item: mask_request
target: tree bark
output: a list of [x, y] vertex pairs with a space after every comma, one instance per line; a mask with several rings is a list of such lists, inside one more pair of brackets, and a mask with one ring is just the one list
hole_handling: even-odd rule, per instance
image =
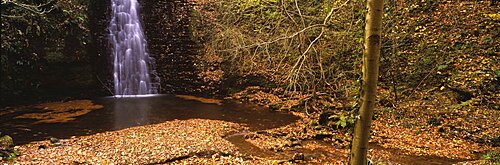
[[382, 19], [383, 14], [384, 0], [368, 0], [367, 7], [368, 5], [368, 12], [366, 17], [365, 38], [365, 49], [363, 55], [363, 78], [362, 76], [363, 81], [361, 95], [361, 107], [359, 113], [360, 115], [356, 122], [350, 158], [350, 165], [367, 165], [367, 152], [370, 135], [371, 123], [376, 100], [376, 93], [379, 70], [379, 62], [381, 43]]

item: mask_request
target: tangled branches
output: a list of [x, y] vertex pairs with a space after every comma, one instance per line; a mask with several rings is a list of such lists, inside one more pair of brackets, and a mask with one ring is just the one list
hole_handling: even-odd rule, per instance
[[211, 22], [216, 28], [211, 40], [204, 45], [214, 52], [211, 53], [220, 55], [231, 64], [229, 70], [243, 75], [252, 74], [262, 74], [281, 85], [290, 91], [315, 92], [323, 89], [316, 89], [326, 87], [336, 91], [347, 87], [341, 84], [347, 82], [355, 82], [357, 69], [355, 62], [360, 56], [361, 50], [360, 43], [362, 39], [363, 10], [357, 10], [363, 6], [362, 1], [352, 0], [337, 0], [305, 2], [294, 0], [290, 1], [266, 0], [256, 1], [248, 0], [246, 1], [235, 1], [213, 2], [212, 7], [215, 11], [222, 12]]

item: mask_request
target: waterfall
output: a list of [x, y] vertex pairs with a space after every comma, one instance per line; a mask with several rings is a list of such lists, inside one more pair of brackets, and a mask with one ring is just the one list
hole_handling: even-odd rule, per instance
[[[154, 94], [158, 93], [159, 79], [156, 75], [154, 69], [154, 59], [150, 58], [147, 52], [147, 45], [138, 12], [139, 6], [137, 0], [111, 0], [112, 10], [111, 20], [109, 25], [110, 41], [113, 47], [112, 52], [114, 68], [113, 72], [115, 95], [123, 96], [124, 95], [141, 95]], [[151, 77], [153, 77], [154, 83], [152, 83]]]

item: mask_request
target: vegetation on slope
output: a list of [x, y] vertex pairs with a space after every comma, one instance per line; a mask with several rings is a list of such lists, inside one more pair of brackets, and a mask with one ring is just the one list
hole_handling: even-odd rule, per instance
[[[404, 148], [408, 154], [432, 155], [459, 158], [472, 158], [475, 153], [490, 150], [498, 150], [499, 140], [500, 97], [499, 88], [500, 81], [499, 48], [499, 19], [498, 6], [492, 5], [484, 1], [453, 1], [431, 0], [417, 1], [399, 0], [387, 2], [385, 10], [383, 40], [380, 74], [379, 103], [375, 118], [374, 142], [380, 143], [389, 148]], [[239, 84], [261, 86], [251, 88], [236, 94], [233, 98], [255, 101], [274, 109], [288, 110], [304, 112], [315, 119], [314, 127], [321, 127], [337, 135], [340, 127], [351, 128], [353, 120], [357, 115], [360, 80], [360, 59], [362, 50], [364, 19], [364, 1], [349, 0], [301, 1], [252, 0], [234, 1], [201, 0], [196, 2], [195, 12], [204, 26], [210, 26], [210, 30], [194, 28], [194, 37], [203, 41], [207, 56], [216, 56], [223, 59], [221, 69], [229, 81], [231, 77], [239, 77], [240, 81], [231, 83], [235, 88]], [[423, 144], [424, 141], [438, 141], [431, 144]], [[428, 139], [415, 143], [414, 139]]]
[[[87, 68], [75, 68], [74, 65], [85, 63], [88, 58], [86, 51], [86, 46], [89, 42], [89, 35], [86, 12], [88, 2], [85, 0], [71, 0], [67, 1], [45, 0], [41, 1], [25, 0], [14, 1], [8, 0], [1, 0], [1, 42], [2, 47], [1, 60], [1, 83], [0, 90], [2, 91], [1, 104], [9, 104], [21, 100], [28, 100], [40, 98], [40, 94], [50, 95], [49, 91], [53, 93], [72, 93], [68, 91], [59, 91], [50, 89], [62, 85], [68, 85], [72, 83], [76, 83], [80, 85], [88, 85], [92, 78], [85, 75]], [[74, 72], [80, 72], [76, 77]], [[66, 83], [59, 83], [64, 80]], [[74, 74], [69, 76], [66, 74]], [[75, 88], [79, 88], [77, 84]]]

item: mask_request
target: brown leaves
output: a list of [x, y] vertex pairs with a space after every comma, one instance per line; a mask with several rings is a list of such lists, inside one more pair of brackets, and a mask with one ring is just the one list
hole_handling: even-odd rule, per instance
[[498, 149], [483, 143], [477, 143], [484, 135], [495, 136], [496, 132], [500, 131], [498, 127], [500, 123], [497, 121], [499, 112], [472, 105], [466, 105], [462, 108], [455, 107], [456, 103], [452, 100], [444, 95], [433, 94], [432, 96], [425, 92], [416, 92], [414, 99], [400, 102], [397, 109], [382, 110], [378, 112], [380, 116], [373, 124], [374, 136], [372, 136], [372, 140], [385, 148], [400, 149], [405, 155], [418, 155], [442, 157], [453, 159], [475, 159], [477, 153]]
[[222, 105], [222, 100], [214, 99], [205, 98], [199, 97], [188, 95], [177, 95], [175, 96], [186, 100], [193, 100], [198, 101], [204, 103], [220, 105]]
[[[197, 153], [213, 152], [214, 153], [234, 153], [236, 150], [235, 146], [221, 138], [226, 134], [244, 129], [237, 124], [221, 121], [194, 119], [195, 120], [174, 121], [153, 125], [130, 128], [118, 131], [101, 133], [89, 136], [77, 137], [61, 140], [61, 146], [52, 146], [49, 141], [34, 142], [26, 145], [19, 146], [18, 149], [22, 154], [15, 162], [25, 164], [69, 164], [74, 163], [97, 164], [107, 164], [111, 163], [124, 164], [138, 164], [159, 163], [175, 159], [180, 157], [193, 155]], [[42, 145], [49, 146], [45, 149], [38, 149]]]
[[41, 109], [42, 112], [26, 114], [15, 117], [17, 118], [34, 119], [38, 120], [35, 124], [42, 123], [54, 123], [71, 121], [76, 119], [76, 117], [84, 115], [94, 110], [97, 110], [103, 108], [103, 106], [94, 104], [89, 100], [72, 100], [74, 101], [62, 102], [56, 102], [40, 104], [33, 107], [36, 108]]

